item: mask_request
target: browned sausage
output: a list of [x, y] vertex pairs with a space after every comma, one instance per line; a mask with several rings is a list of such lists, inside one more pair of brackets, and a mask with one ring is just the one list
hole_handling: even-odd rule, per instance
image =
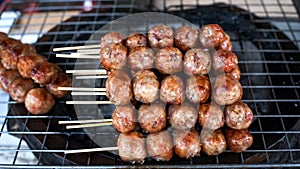
[[196, 49], [191, 49], [186, 52], [184, 56], [184, 60], [183, 64], [185, 72], [190, 75], [195, 74], [204, 75], [208, 74], [211, 68], [211, 58], [209, 53], [203, 49], [195, 48]]
[[58, 90], [58, 87], [71, 87], [72, 85], [72, 81], [70, 77], [66, 74], [62, 72], [61, 72], [57, 74], [59, 75], [58, 76], [55, 82], [53, 83], [47, 84], [46, 87], [51, 94], [55, 97], [57, 98], [61, 98], [68, 94], [70, 92], [62, 90]]
[[109, 100], [113, 103], [117, 105], [125, 105], [129, 103], [133, 95], [132, 92], [132, 87], [131, 80], [127, 74], [121, 71], [115, 70], [109, 74], [107, 79], [106, 82], [106, 95]]
[[221, 42], [220, 43], [218, 47], [215, 49], [220, 50], [225, 50], [232, 51], [232, 43], [228, 34], [225, 33], [225, 36], [223, 41]]
[[204, 47], [215, 47], [219, 46], [219, 45], [223, 40], [224, 42], [225, 34], [225, 33], [221, 27], [217, 24], [210, 24], [202, 27], [199, 32], [200, 41]]
[[173, 154], [173, 147], [172, 138], [170, 134], [167, 130], [163, 130], [165, 131], [155, 132], [157, 133], [151, 133], [147, 136], [146, 140], [146, 144], [149, 156], [158, 161], [168, 161], [172, 158]]
[[252, 145], [253, 141], [253, 137], [250, 132], [246, 129], [239, 130], [231, 129], [226, 129], [226, 136], [227, 144], [228, 146], [231, 151], [237, 153], [242, 152], [249, 148]]
[[242, 87], [240, 83], [240, 82], [235, 79], [230, 75], [225, 74], [221, 74], [216, 77], [216, 78], [213, 85], [212, 92], [213, 100], [220, 105], [227, 105], [232, 104], [236, 102], [241, 100], [243, 93]]
[[241, 76], [241, 74], [240, 70], [238, 66], [237, 65], [234, 69], [227, 73], [230, 75], [235, 78], [235, 79], [239, 81]]
[[140, 125], [145, 131], [150, 132], [157, 132], [162, 130], [166, 125], [166, 112], [164, 107], [162, 104], [158, 104], [156, 103], [154, 104], [147, 104], [141, 105], [138, 111], [138, 121]]
[[225, 113], [226, 124], [231, 128], [236, 129], [247, 129], [251, 124], [253, 119], [253, 115], [252, 111], [248, 106], [248, 105], [242, 102], [237, 102], [233, 104], [226, 106], [225, 109], [224, 113]]
[[122, 69], [126, 64], [127, 60], [127, 48], [120, 43], [114, 44], [116, 43], [111, 43], [101, 48], [100, 53], [100, 62], [104, 69], [105, 68], [107, 70]]
[[136, 122], [137, 122], [135, 109], [130, 105], [125, 105], [123, 106], [117, 106], [112, 115], [112, 123], [114, 127], [118, 132], [125, 133], [132, 131], [136, 126]]
[[199, 124], [204, 128], [212, 130], [215, 130], [223, 126], [225, 121], [225, 117], [224, 116], [223, 111], [220, 106], [213, 102], [212, 102], [208, 104], [201, 104], [199, 107]]
[[210, 155], [217, 155], [225, 151], [227, 146], [225, 137], [220, 129], [213, 131], [210, 135], [203, 140], [202, 145], [202, 150], [205, 154]]
[[183, 56], [181, 52], [178, 48], [172, 47], [167, 47], [160, 49], [157, 53], [155, 59], [155, 66], [159, 71], [160, 72], [166, 74], [173, 74], [177, 72], [180, 72], [182, 69]]
[[23, 78], [29, 78], [31, 77], [32, 69], [39, 64], [46, 61], [46, 60], [47, 59], [40, 55], [29, 55], [19, 58], [18, 65], [17, 63], [18, 70], [20, 74]]
[[181, 130], [185, 130], [189, 129], [194, 128], [198, 118], [198, 114], [194, 107], [191, 104], [185, 103], [181, 105], [171, 105], [168, 110], [168, 114], [169, 122], [170, 123], [172, 128], [178, 129]]
[[28, 92], [29, 91], [34, 88], [34, 84], [32, 80], [31, 79], [27, 79], [19, 78], [15, 80], [11, 83], [11, 84], [9, 88], [9, 93], [12, 99], [16, 101], [16, 102], [23, 103], [25, 101], [25, 97]]
[[102, 48], [112, 43], [120, 43], [122, 40], [123, 39], [122, 36], [119, 32], [110, 32], [106, 34], [101, 38], [100, 43], [100, 48]]
[[175, 44], [180, 50], [185, 51], [186, 51], [196, 46], [198, 39], [198, 31], [194, 28], [186, 26], [182, 26], [175, 31], [175, 35], [174, 40], [175, 38]]
[[57, 70], [55, 65], [52, 63], [45, 61], [47, 62], [43, 62], [34, 67], [31, 72], [31, 76], [30, 76], [34, 81], [34, 82], [38, 83], [42, 85], [53, 83], [56, 81], [58, 74], [58, 70]]
[[212, 59], [212, 65], [215, 71], [219, 72], [220, 73], [229, 72], [236, 68], [238, 64], [238, 59], [236, 55], [232, 52], [227, 50], [219, 50], [215, 52], [214, 53]]
[[124, 161], [130, 162], [133, 163], [140, 163], [142, 164], [147, 155], [146, 147], [145, 143], [145, 139], [141, 133], [134, 131], [133, 132], [125, 133], [120, 133], [119, 137], [118, 138], [117, 144], [120, 158]]
[[211, 84], [209, 79], [205, 76], [192, 76], [187, 80], [185, 93], [190, 102], [195, 103], [204, 103], [209, 99], [211, 91]]
[[55, 100], [54, 100], [52, 95], [44, 88], [33, 88], [35, 89], [31, 89], [26, 95], [25, 100], [25, 106], [30, 113], [35, 114], [43, 114], [47, 113], [51, 110], [55, 103]]
[[160, 100], [166, 103], [171, 104], [180, 104], [184, 102], [185, 98], [183, 80], [182, 82], [181, 78], [175, 75], [170, 75], [172, 76], [167, 76], [166, 78], [162, 80], [161, 84], [160, 93]]
[[147, 46], [147, 37], [145, 35], [138, 33], [130, 35], [129, 35], [126, 40], [125, 42], [125, 46], [129, 48], [132, 48], [144, 46], [144, 47]]
[[197, 156], [200, 156], [201, 146], [198, 132], [196, 130], [192, 129], [193, 130], [175, 130], [173, 133], [174, 152], [180, 157], [183, 158], [189, 158]]
[[128, 57], [128, 62], [132, 70], [138, 70], [149, 69], [153, 68], [154, 58], [154, 51], [151, 49], [144, 46], [139, 46], [141, 47], [135, 47], [130, 50]]
[[148, 33], [148, 39], [150, 47], [155, 48], [160, 48], [169, 47], [173, 46], [174, 42], [174, 34], [173, 29], [166, 25], [156, 25], [151, 28]]
[[14, 70], [5, 70], [0, 73], [0, 90], [1, 88], [4, 92], [8, 92], [10, 86], [13, 82], [14, 81], [19, 78], [20, 78], [20, 76], [18, 72]]
[[159, 87], [159, 82], [155, 74], [149, 70], [142, 70], [144, 71], [140, 71], [136, 74], [135, 75], [133, 82], [133, 91], [135, 99], [143, 103], [151, 103], [155, 101], [158, 97]]

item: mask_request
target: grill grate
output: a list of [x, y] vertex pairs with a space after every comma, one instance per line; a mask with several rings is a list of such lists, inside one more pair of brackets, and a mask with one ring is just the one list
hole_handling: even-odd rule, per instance
[[[243, 99], [254, 111], [255, 120], [249, 129], [255, 139], [252, 147], [245, 152], [237, 154], [227, 151], [219, 156], [211, 157], [203, 156], [186, 160], [175, 157], [169, 162], [164, 163], [152, 161], [149, 158], [143, 166], [138, 165], [134, 167], [161, 168], [250, 168], [300, 167], [300, 104], [300, 62], [299, 53], [300, 40], [299, 7], [291, 0], [280, 1], [262, 0], [222, 0], [192, 0], [188, 1], [178, 0], [148, 0], [143, 2], [131, 0], [104, 0], [94, 1], [93, 11], [83, 12], [83, 1], [77, 0], [64, 0], [60, 1], [46, 0], [34, 1], [27, 6], [24, 1], [17, 0], [15, 1], [4, 1], [1, 7], [0, 31], [6, 31], [10, 36], [28, 43], [34, 43], [39, 53], [47, 56], [49, 60], [56, 63], [65, 70], [74, 68], [74, 59], [55, 59], [52, 48], [62, 46], [75, 46], [84, 44], [91, 34], [110, 21], [134, 12], [153, 11], [162, 11], [177, 15], [186, 19], [199, 26], [212, 22], [217, 22], [229, 33], [234, 45], [234, 51], [239, 58], [239, 63], [242, 73], [241, 82], [245, 93]], [[7, 94], [1, 93], [0, 108], [0, 141], [12, 135], [19, 138], [12, 147], [0, 145], [0, 155], [6, 159], [0, 162], [1, 167], [35, 168], [115, 168], [113, 167], [128, 168], [128, 164], [121, 161], [118, 156], [107, 152], [101, 153], [88, 153], [76, 155], [64, 155], [62, 150], [97, 147], [83, 130], [67, 130], [62, 126], [57, 125], [58, 120], [67, 120], [76, 118], [73, 107], [65, 105], [65, 100], [59, 100], [51, 114], [47, 115], [33, 116], [25, 110], [24, 106], [8, 100]], [[8, 16], [8, 11], [18, 9], [23, 14], [18, 17]], [[35, 157], [23, 160], [29, 153], [34, 153]], [[108, 132], [98, 132], [98, 136], [113, 134]], [[25, 140], [30, 148], [24, 146]], [[109, 112], [103, 116], [109, 118]], [[66, 100], [71, 100], [68, 96]], [[226, 2], [221, 4], [217, 2]]]

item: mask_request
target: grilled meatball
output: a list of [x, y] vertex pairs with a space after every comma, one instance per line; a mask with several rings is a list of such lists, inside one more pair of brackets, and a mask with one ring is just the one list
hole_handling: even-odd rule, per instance
[[7, 69], [17, 70], [17, 65], [20, 57], [26, 56], [27, 55], [36, 54], [36, 52], [33, 46], [28, 44], [19, 44], [13, 47], [14, 48], [4, 50], [1, 55], [1, 61], [4, 67]]
[[180, 157], [183, 158], [190, 158], [196, 156], [200, 156], [201, 146], [198, 132], [196, 130], [192, 129], [193, 130], [175, 130], [173, 133], [174, 152]]
[[142, 134], [135, 131], [127, 133], [120, 133], [120, 134], [118, 138], [117, 144], [120, 158], [124, 161], [130, 162], [133, 163], [143, 163], [145, 158], [146, 158], [147, 152], [146, 153], [145, 139]]
[[29, 55], [19, 58], [18, 65], [17, 63], [18, 70], [20, 74], [23, 78], [29, 78], [31, 77], [32, 69], [39, 64], [46, 61], [46, 60], [47, 59], [40, 55]]
[[212, 90], [212, 94], [214, 101], [218, 103], [220, 105], [227, 105], [232, 104], [240, 100], [241, 100], [243, 93], [242, 87], [240, 83], [230, 75], [225, 74], [221, 74], [217, 76], [214, 82]]
[[42, 85], [53, 83], [56, 81], [58, 75], [58, 71], [53, 63], [47, 62], [43, 62], [34, 67], [31, 72], [31, 76], [30, 77], [35, 81], [33, 82], [38, 83]]
[[211, 66], [211, 58], [209, 52], [206, 51], [202, 49], [196, 48], [195, 49], [191, 49], [186, 52], [184, 56], [184, 63], [183, 61], [184, 70], [187, 74], [191, 75], [194, 74], [205, 75], [209, 73]]
[[178, 129], [181, 130], [185, 130], [190, 129], [194, 127], [197, 121], [198, 117], [198, 113], [194, 108], [193, 106], [187, 103], [180, 105], [171, 105], [168, 110], [168, 114], [169, 122], [170, 123], [172, 128]]
[[129, 48], [141, 47], [142, 46], [147, 46], [147, 37], [145, 35], [138, 33], [134, 34], [133, 34], [129, 36], [128, 36], [125, 42], [125, 46]]
[[103, 48], [108, 45], [112, 43], [120, 43], [122, 40], [123, 39], [121, 34], [118, 32], [110, 32], [106, 34], [101, 38], [100, 43], [100, 48]]
[[196, 46], [198, 38], [198, 31], [194, 28], [186, 26], [183, 26], [181, 27], [175, 31], [175, 37], [174, 35], [175, 43], [175, 44], [180, 50], [185, 51], [186, 51]]
[[124, 105], [130, 103], [130, 101], [132, 97], [132, 87], [131, 80], [127, 74], [121, 71], [116, 71], [118, 70], [111, 72], [108, 77], [106, 83], [106, 95], [110, 100], [112, 102], [117, 105]]
[[234, 78], [239, 81], [241, 76], [241, 74], [240, 70], [238, 66], [237, 65], [234, 69], [227, 73], [230, 75]]
[[203, 140], [202, 145], [202, 150], [205, 154], [210, 155], [217, 155], [225, 151], [227, 146], [225, 137], [220, 129], [213, 131], [213, 133], [209, 136]]
[[105, 46], [101, 49], [100, 54], [100, 62], [103, 68], [107, 69], [105, 70], [121, 69], [125, 66], [127, 59], [127, 48], [120, 43], [115, 44], [113, 43], [110, 44]]
[[12, 99], [16, 101], [16, 102], [23, 103], [25, 101], [25, 97], [28, 91], [29, 91], [34, 88], [34, 84], [32, 80], [31, 79], [27, 79], [19, 78], [15, 80], [11, 83], [11, 84], [9, 88], [9, 93]]
[[117, 106], [112, 115], [112, 123], [114, 127], [118, 132], [125, 133], [132, 131], [136, 126], [136, 121], [137, 121], [136, 117], [136, 113], [134, 109], [131, 105], [125, 105], [123, 106]]
[[154, 51], [151, 49], [144, 46], [139, 46], [141, 47], [135, 47], [130, 50], [128, 57], [128, 62], [132, 70], [138, 70], [149, 69], [153, 68], [154, 58]]
[[6, 70], [0, 73], [0, 90], [1, 88], [4, 92], [8, 92], [9, 88], [13, 81], [14, 81], [19, 78], [20, 78], [20, 76], [18, 72], [14, 70]]
[[174, 34], [173, 29], [166, 25], [157, 25], [153, 27], [152, 27], [148, 33], [148, 39], [149, 43], [152, 48], [160, 48], [169, 47], [173, 46], [174, 40]]
[[251, 124], [253, 119], [253, 115], [252, 111], [248, 106], [248, 105], [242, 102], [236, 102], [236, 103], [226, 106], [225, 109], [224, 114], [225, 112], [226, 125], [233, 129], [247, 129]]
[[253, 141], [253, 137], [250, 132], [246, 129], [239, 130], [231, 129], [226, 129], [226, 136], [227, 144], [228, 146], [231, 151], [237, 153], [242, 152], [249, 148], [252, 145]]
[[219, 46], [220, 43], [224, 41], [225, 35], [225, 33], [221, 27], [217, 24], [209, 24], [204, 26], [200, 29], [199, 34], [200, 41], [204, 47], [215, 47]]
[[215, 71], [219, 72], [220, 73], [229, 72], [236, 68], [238, 63], [238, 59], [236, 55], [232, 52], [227, 50], [219, 50], [215, 52], [214, 53], [212, 59], [212, 65]]
[[166, 47], [164, 48], [159, 50], [155, 58], [155, 65], [159, 72], [166, 74], [173, 74], [182, 70], [182, 62], [183, 56], [181, 52], [178, 48], [172, 47]]
[[228, 34], [225, 33], [225, 36], [223, 41], [221, 42], [220, 43], [218, 47], [215, 49], [220, 50], [225, 50], [232, 51], [232, 43]]
[[211, 88], [211, 84], [209, 78], [205, 76], [192, 76], [187, 80], [185, 93], [190, 102], [195, 103], [205, 103], [208, 99], [210, 96]]
[[148, 70], [142, 70], [144, 71], [140, 71], [135, 75], [133, 83], [133, 91], [135, 99], [143, 103], [150, 103], [155, 101], [158, 97], [159, 86], [159, 82], [155, 74], [152, 72]]
[[173, 154], [173, 147], [172, 138], [170, 134], [167, 130], [158, 132], [154, 133], [151, 133], [147, 136], [146, 141], [146, 145], [148, 152], [149, 156], [158, 161], [168, 161], [172, 158]]
[[66, 74], [62, 72], [58, 73], [56, 81], [53, 83], [47, 84], [46, 87], [51, 94], [55, 97], [57, 98], [61, 98], [68, 94], [68, 91], [58, 90], [58, 87], [71, 87], [72, 85], [72, 81], [70, 77]]
[[35, 89], [31, 89], [26, 95], [25, 100], [25, 106], [30, 113], [35, 114], [44, 114], [50, 111], [54, 105], [55, 103], [55, 101], [52, 95], [44, 88], [33, 88]]
[[223, 126], [225, 121], [225, 119], [223, 111], [220, 106], [213, 102], [212, 102], [208, 104], [201, 104], [199, 107], [199, 124], [204, 128], [212, 130], [215, 130]]
[[183, 103], [185, 99], [184, 88], [183, 82], [182, 82], [181, 78], [175, 75], [170, 75], [172, 76], [167, 76], [166, 78], [162, 80], [161, 84], [160, 93], [160, 100], [168, 104], [175, 104], [175, 105]]
[[138, 121], [140, 125], [145, 131], [150, 132], [157, 132], [162, 130], [166, 125], [166, 112], [164, 106], [161, 104], [152, 104], [148, 105], [144, 104], [146, 105], [141, 105], [138, 111]]

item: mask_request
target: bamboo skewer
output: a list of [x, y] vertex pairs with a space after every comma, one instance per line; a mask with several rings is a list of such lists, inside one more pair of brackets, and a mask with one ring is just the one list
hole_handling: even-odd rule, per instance
[[89, 120], [80, 120], [64, 121], [58, 121], [58, 124], [82, 124], [93, 123], [108, 122], [112, 122], [112, 119], [93, 119]]
[[110, 101], [66, 101], [66, 104], [114, 104]]
[[106, 92], [71, 92], [71, 95], [96, 95], [94, 96], [101, 95], [106, 95]]
[[99, 45], [88, 45], [84, 46], [79, 46], [65, 47], [54, 48], [53, 50], [54, 52], [61, 51], [73, 50], [86, 49], [90, 49], [99, 48]]
[[79, 54], [80, 53], [72, 53], [71, 55], [69, 54], [56, 54], [56, 57], [63, 58], [76, 58], [81, 59], [79, 58], [86, 59], [99, 59], [99, 56], [97, 55]]
[[80, 153], [91, 152], [106, 151], [111, 151], [118, 150], [118, 147], [106, 147], [104, 148], [95, 148], [87, 149], [71, 150], [65, 150], [64, 152], [65, 154]]
[[83, 75], [94, 74], [107, 74], [107, 71], [104, 69], [95, 69], [93, 70], [66, 70], [66, 73], [77, 74]]
[[76, 87], [58, 87], [57, 90], [70, 91], [79, 91], [94, 92], [105, 92], [106, 90], [106, 88], [92, 88]]
[[66, 129], [70, 129], [83, 128], [94, 127], [105, 126], [112, 125], [112, 122], [102, 122], [98, 123], [94, 123], [86, 124], [72, 125], [66, 126]]

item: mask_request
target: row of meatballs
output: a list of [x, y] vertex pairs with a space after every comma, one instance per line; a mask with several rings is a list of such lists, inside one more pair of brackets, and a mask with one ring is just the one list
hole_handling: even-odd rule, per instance
[[[117, 69], [124, 69], [128, 60], [128, 64], [133, 71], [155, 68], [161, 73], [166, 74], [173, 74], [184, 70], [189, 75], [195, 74], [200, 75], [205, 75], [209, 73], [212, 66], [217, 73], [231, 72], [235, 69], [238, 63], [238, 60], [236, 56], [232, 51], [232, 45], [229, 36], [223, 31], [221, 27], [216, 24], [211, 24], [202, 27], [199, 32], [194, 28], [186, 26], [182, 26], [173, 33], [173, 29], [166, 25], [158, 25], [151, 28], [147, 35], [140, 34], [138, 33], [130, 35], [125, 39], [117, 32], [110, 32], [101, 38], [100, 47], [100, 62], [103, 68], [109, 71]], [[231, 46], [229, 47], [221, 47], [223, 46]], [[229, 45], [223, 45], [224, 43]]]
[[190, 130], [176, 130], [170, 131], [166, 130], [148, 134], [145, 139], [141, 133], [134, 131], [127, 133], [121, 133], [118, 138], [117, 144], [120, 158], [124, 161], [135, 163], [143, 163], [146, 157], [148, 156], [158, 161], [168, 161], [172, 158], [174, 153], [182, 158], [189, 158], [199, 156], [201, 151], [209, 156], [213, 155], [217, 155], [225, 151], [227, 147], [232, 151], [237, 153], [244, 151], [252, 145], [253, 141], [253, 137], [247, 129], [240, 130], [228, 129], [225, 130], [225, 137], [221, 129], [213, 131], [201, 131], [200, 135], [196, 130], [192, 129]]
[[199, 75], [195, 75], [191, 76], [184, 82], [180, 76], [174, 75], [166, 76], [160, 83], [154, 72], [150, 70], [142, 70], [138, 72], [133, 76], [133, 81], [126, 73], [116, 70], [110, 73], [106, 81], [106, 95], [115, 105], [127, 105], [133, 98], [138, 101], [144, 103], [151, 103], [159, 99], [167, 104], [176, 104], [174, 105], [182, 104], [186, 98], [192, 103], [205, 103], [210, 98], [220, 105], [229, 105], [241, 100], [243, 93], [242, 87], [239, 81], [231, 74], [221, 74], [215, 77], [212, 83], [207, 76]]
[[28, 111], [34, 114], [43, 114], [49, 112], [55, 104], [55, 101], [53, 97], [60, 98], [64, 97], [68, 93], [65, 91], [61, 91], [57, 90], [57, 87], [62, 86], [71, 86], [71, 78], [67, 75], [56, 65], [47, 61], [45, 57], [37, 54], [33, 46], [21, 43], [21, 41], [10, 38], [5, 33], [0, 33], [0, 88], [5, 92], [9, 93], [12, 99], [19, 103], [24, 103]]

